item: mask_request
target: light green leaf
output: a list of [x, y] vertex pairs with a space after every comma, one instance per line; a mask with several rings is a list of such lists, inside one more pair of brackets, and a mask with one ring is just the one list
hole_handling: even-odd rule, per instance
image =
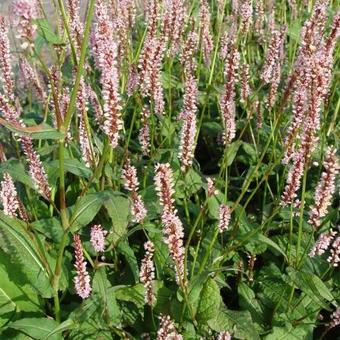
[[109, 192], [108, 198], [105, 202], [104, 205], [107, 210], [110, 217], [112, 221], [113, 227], [113, 242], [117, 242], [126, 232], [129, 220], [129, 214], [130, 204], [129, 200], [118, 192]]
[[62, 39], [58, 37], [55, 33], [53, 28], [46, 19], [36, 19], [34, 21], [38, 28], [38, 32], [40, 36], [41, 36], [47, 41], [55, 45], [59, 45], [63, 44], [63, 43]]
[[16, 219], [5, 216], [0, 210], [0, 230], [1, 238], [0, 245], [2, 249], [12, 257], [14, 262], [18, 261], [21, 264], [23, 271], [31, 285], [36, 288], [43, 297], [50, 298], [52, 295], [52, 291], [49, 276], [45, 266], [47, 265], [42, 260], [38, 252], [35, 247], [35, 244], [29, 236], [22, 223]]
[[200, 299], [197, 312], [197, 318], [198, 322], [206, 323], [209, 320], [215, 318], [218, 313], [219, 313], [219, 309], [221, 302], [220, 290], [216, 282], [212, 278], [208, 278], [203, 287], [200, 295]]
[[[11, 323], [8, 327], [19, 331], [27, 335], [28, 335], [34, 339], [44, 339], [51, 331], [57, 327], [57, 322], [51, 319], [43, 318], [25, 318]], [[57, 340], [62, 339], [60, 334], [55, 334], [49, 337], [50, 340]]]

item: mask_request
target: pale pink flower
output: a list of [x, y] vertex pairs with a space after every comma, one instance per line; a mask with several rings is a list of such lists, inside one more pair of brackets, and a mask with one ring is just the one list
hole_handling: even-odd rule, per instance
[[105, 236], [107, 235], [107, 231], [103, 229], [101, 225], [93, 225], [91, 229], [91, 236], [90, 241], [92, 245], [96, 252], [104, 252], [105, 250]]
[[272, 30], [271, 37], [264, 64], [261, 75], [261, 78], [265, 83], [270, 84], [277, 81], [278, 76], [276, 71], [277, 65], [280, 61], [282, 57], [285, 32], [286, 28], [284, 26], [279, 30]]
[[249, 65], [246, 63], [245, 62], [242, 66], [241, 71], [241, 102], [245, 103], [248, 101], [251, 94], [249, 74]]
[[290, 168], [288, 173], [287, 182], [284, 192], [281, 197], [281, 203], [279, 203], [283, 206], [286, 206], [294, 202], [294, 200], [297, 196], [297, 191], [299, 190], [301, 183], [301, 179], [303, 174], [304, 168], [304, 159], [303, 155], [299, 154], [297, 154], [294, 160], [293, 164]]
[[195, 55], [197, 51], [198, 48], [199, 38], [198, 34], [194, 31], [190, 31], [185, 39], [184, 43], [183, 41], [183, 46], [180, 58], [180, 61], [184, 69], [184, 71], [192, 75], [196, 68], [196, 62]]
[[184, 235], [183, 226], [177, 214], [177, 211], [174, 206], [174, 198], [172, 197], [174, 193], [173, 176], [169, 163], [164, 164], [157, 164], [155, 169], [156, 171], [155, 182], [156, 190], [158, 194], [162, 208], [161, 220], [165, 237], [164, 241], [168, 246], [170, 254], [175, 263], [176, 275], [177, 284], [186, 283], [186, 274], [184, 270], [184, 257], [185, 251], [183, 243], [183, 239]]
[[103, 109], [104, 113], [104, 118], [103, 131], [108, 136], [111, 146], [114, 148], [118, 147], [119, 133], [123, 128], [123, 121], [121, 117], [121, 110], [119, 90], [119, 80], [117, 64], [117, 45], [113, 38], [113, 28], [107, 13], [109, 12], [104, 2], [101, 0], [96, 2], [96, 10], [97, 22], [95, 26], [95, 56], [101, 72], [102, 95], [104, 101], [104, 105]]
[[129, 44], [130, 39], [129, 34], [134, 25], [135, 21], [136, 11], [134, 0], [120, 0], [118, 1], [112, 1], [110, 4], [111, 12], [111, 16], [110, 18], [113, 24], [114, 31], [117, 38], [118, 56], [120, 61], [123, 61], [124, 56], [127, 56]]
[[156, 298], [154, 292], [153, 286], [153, 282], [155, 278], [155, 267], [153, 262], [154, 250], [154, 245], [151, 240], [144, 243], [144, 248], [146, 251], [145, 255], [142, 261], [140, 272], [140, 281], [144, 284], [145, 292], [145, 303], [151, 306], [154, 304]]
[[36, 0], [17, 0], [12, 4], [11, 11], [11, 19], [13, 26], [17, 32], [16, 37], [23, 40], [22, 48], [25, 48], [29, 46], [33, 43], [34, 38], [37, 27], [33, 22], [34, 19], [37, 19], [39, 13], [38, 10], [38, 4]]
[[197, 105], [197, 83], [193, 76], [189, 74], [185, 82], [184, 106], [183, 110], [180, 114], [180, 119], [183, 119], [181, 134], [180, 138], [179, 157], [181, 163], [181, 167], [182, 171], [186, 171], [192, 164], [194, 156], [195, 144], [195, 139], [197, 127], [196, 119]]
[[166, 315], [160, 314], [159, 318], [160, 320], [160, 327], [157, 332], [157, 340], [182, 340], [183, 338], [177, 331], [174, 324], [169, 315]]
[[229, 332], [227, 331], [222, 331], [224, 332], [220, 332], [217, 338], [217, 340], [231, 340], [231, 336]]
[[327, 259], [328, 262], [334, 267], [338, 267], [340, 260], [340, 236], [338, 236], [333, 242], [331, 246], [330, 252], [331, 254]]
[[133, 218], [133, 221], [137, 223], [141, 223], [147, 215], [147, 211], [144, 204], [143, 200], [140, 194], [138, 194], [139, 184], [137, 176], [137, 169], [131, 165], [129, 158], [126, 162], [122, 172], [122, 178], [124, 181], [124, 186], [127, 191], [131, 192], [131, 198], [132, 202], [131, 209], [131, 214]]
[[209, 64], [211, 54], [214, 48], [214, 44], [212, 35], [210, 29], [210, 23], [211, 17], [210, 8], [208, 3], [207, 0], [202, 0], [201, 2], [199, 14], [200, 23], [201, 37], [200, 37], [202, 49], [203, 49], [203, 56], [205, 64]]
[[220, 103], [221, 108], [224, 127], [223, 141], [226, 146], [235, 138], [236, 132], [235, 109], [235, 104], [234, 100], [235, 96], [235, 84], [237, 77], [237, 72], [239, 64], [240, 55], [235, 46], [232, 46], [226, 60], [225, 68], [224, 72], [225, 80], [225, 88], [224, 93], [221, 98]]
[[314, 204], [310, 212], [310, 218], [308, 222], [315, 227], [319, 226], [323, 217], [326, 216], [328, 208], [331, 204], [332, 197], [335, 192], [336, 187], [335, 186], [336, 175], [338, 174], [339, 170], [338, 159], [336, 155], [336, 149], [333, 147], [329, 147], [326, 152], [324, 163], [325, 170], [322, 174], [319, 182], [316, 189], [314, 197]]
[[229, 207], [225, 204], [221, 204], [219, 208], [219, 220], [218, 229], [220, 233], [222, 233], [226, 230], [228, 229], [231, 217], [231, 211]]
[[175, 55], [178, 51], [182, 42], [182, 38], [185, 26], [186, 13], [185, 12], [185, 5], [183, 0], [164, 0], [165, 7], [163, 17], [162, 28], [162, 32], [165, 39], [166, 39], [170, 46], [169, 54]]
[[250, 0], [243, 0], [243, 1], [239, 9], [239, 14], [241, 22], [240, 23], [240, 29], [242, 33], [243, 34], [249, 33], [247, 32], [249, 31], [251, 24], [252, 26], [252, 18], [253, 12], [252, 1]]
[[75, 255], [75, 266], [77, 274], [74, 279], [75, 289], [77, 293], [82, 299], [86, 299], [90, 296], [92, 288], [91, 289], [90, 277], [86, 269], [87, 263], [84, 258], [81, 241], [79, 235], [75, 234], [73, 237], [74, 241]]
[[17, 192], [12, 178], [7, 172], [5, 172], [3, 178], [2, 182], [0, 184], [0, 201], [2, 202], [4, 214], [13, 217], [17, 217], [17, 212], [19, 208], [19, 205]]
[[332, 241], [337, 233], [331, 229], [329, 232], [323, 233], [320, 235], [317, 241], [311, 250], [309, 254], [310, 257], [313, 257], [317, 255], [319, 256], [323, 254], [329, 247]]
[[29, 172], [33, 182], [41, 195], [43, 195], [46, 199], [51, 200], [51, 189], [49, 185], [46, 173], [41, 161], [38, 153], [34, 149], [32, 139], [29, 137], [21, 137], [20, 139], [22, 147], [27, 159], [29, 166]]
[[3, 85], [4, 91], [4, 95], [12, 101], [14, 100], [14, 85], [12, 77], [13, 77], [12, 69], [11, 62], [12, 64], [10, 46], [8, 35], [8, 25], [5, 21], [4, 17], [0, 16], [0, 62], [1, 80]]
[[338, 308], [331, 314], [331, 321], [329, 325], [332, 328], [337, 326], [340, 325], [340, 307], [336, 307]]
[[28, 62], [26, 58], [20, 58], [20, 62], [19, 65], [21, 73], [22, 78], [27, 88], [33, 88], [37, 97], [39, 101], [44, 102], [46, 100], [47, 96], [43, 88], [42, 87], [41, 82], [37, 73], [33, 68]]
[[211, 197], [217, 194], [217, 190], [215, 186], [214, 180], [210, 177], [205, 178], [207, 179], [208, 193], [208, 197]]
[[141, 116], [141, 126], [142, 124], [139, 134], [139, 141], [144, 155], [149, 155], [151, 145], [150, 144], [150, 127], [149, 125], [150, 111], [149, 107], [145, 105], [142, 109]]

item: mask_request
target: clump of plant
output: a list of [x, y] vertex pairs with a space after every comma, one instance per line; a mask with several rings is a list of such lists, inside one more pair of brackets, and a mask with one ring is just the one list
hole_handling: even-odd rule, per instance
[[44, 2], [36, 0], [13, 0], [7, 16], [0, 16], [0, 206], [0, 334], [3, 339], [279, 339], [335, 338], [340, 319], [339, 271], [340, 247], [337, 178], [339, 171], [339, 130], [338, 121], [339, 103], [336, 86], [340, 16], [333, 1], [217, 1], [149, 0], [141, 3], [130, 0], [74, 0]]

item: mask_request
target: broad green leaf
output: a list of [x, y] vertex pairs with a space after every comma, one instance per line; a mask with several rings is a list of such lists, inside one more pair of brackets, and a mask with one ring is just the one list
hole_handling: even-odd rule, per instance
[[217, 311], [215, 318], [208, 321], [209, 326], [213, 331], [219, 332], [229, 330], [236, 339], [253, 340], [261, 340], [251, 318], [249, 311], [235, 311], [224, 309]]
[[[51, 319], [43, 318], [25, 318], [14, 322], [10, 323], [8, 327], [19, 331], [27, 335], [28, 335], [34, 339], [44, 339], [51, 331], [57, 327], [57, 322]], [[57, 340], [62, 339], [60, 334], [54, 334], [49, 337], [49, 339], [53, 340]]]
[[93, 279], [93, 299], [97, 293], [100, 300], [100, 304], [102, 309], [102, 313], [107, 315], [108, 319], [107, 321], [112, 325], [117, 325], [119, 322], [121, 317], [119, 307], [116, 301], [115, 294], [110, 283], [107, 278], [105, 268], [102, 267], [96, 271], [95, 275]]
[[336, 307], [336, 302], [334, 297], [329, 289], [326, 285], [320, 278], [313, 274], [294, 270], [292, 267], [287, 268], [288, 275], [292, 281], [300, 290], [306, 294], [316, 303], [318, 303], [325, 308], [327, 308], [327, 304], [325, 304], [324, 300], [334, 304]]
[[29, 177], [27, 173], [25, 170], [24, 165], [16, 160], [12, 159], [0, 164], [0, 173], [3, 174], [4, 172], [8, 172], [10, 174], [14, 181], [17, 181], [22, 183], [33, 189], [35, 189], [34, 183], [33, 182], [30, 176]]
[[125, 286], [127, 285], [113, 287], [117, 300], [125, 301], [134, 303], [138, 308], [142, 308], [145, 304], [144, 299], [145, 291], [144, 293], [144, 288], [143, 284], [140, 284], [140, 283], [133, 286]]
[[117, 242], [126, 232], [129, 220], [129, 214], [130, 204], [129, 200], [118, 192], [109, 192], [108, 198], [105, 202], [104, 205], [107, 210], [110, 217], [112, 221], [113, 239], [114, 242]]
[[262, 234], [259, 233], [254, 236], [254, 238], [258, 239], [260, 242], [264, 243], [273, 249], [277, 251], [287, 260], [287, 257], [285, 253], [278, 244], [273, 241], [267, 237]]
[[19, 125], [15, 125], [7, 121], [0, 117], [0, 125], [4, 126], [9, 130], [17, 135], [22, 136], [28, 136], [32, 138], [33, 139], [60, 139], [64, 137], [64, 135], [54, 128], [44, 123], [37, 125], [23, 127]]
[[59, 45], [63, 44], [63, 42], [61, 38], [56, 35], [53, 28], [46, 19], [36, 19], [34, 21], [38, 28], [38, 34], [43, 37], [46, 41], [55, 45]]
[[229, 145], [228, 145], [226, 153], [224, 159], [224, 163], [228, 166], [230, 166], [233, 162], [235, 158], [239, 148], [240, 147], [242, 143], [239, 141], [235, 141], [237, 142], [233, 142]]
[[64, 332], [64, 331], [73, 329], [77, 326], [76, 325], [75, 321], [71, 319], [68, 319], [64, 321], [59, 325], [58, 325], [52, 330], [42, 339], [45, 340], [51, 339], [51, 337], [57, 334]]
[[47, 264], [43, 262], [38, 251], [35, 247], [35, 244], [29, 236], [22, 223], [17, 220], [4, 215], [3, 212], [0, 212], [0, 230], [1, 238], [0, 245], [3, 250], [10, 255], [14, 262], [16, 261], [21, 264], [23, 272], [32, 286], [36, 288], [43, 297], [50, 298], [52, 294], [49, 275], [46, 269]]
[[0, 250], [0, 317], [1, 315], [0, 324], [0, 328], [2, 324], [1, 319], [5, 320], [6, 313], [14, 312], [18, 313], [23, 312], [42, 314], [40, 302], [37, 294], [31, 286], [26, 283], [21, 273], [19, 266], [15, 263], [11, 263], [8, 256]]
[[102, 206], [104, 201], [106, 197], [104, 192], [99, 192], [95, 193], [91, 193], [80, 198], [76, 204], [74, 208], [70, 223], [74, 230], [78, 230], [79, 228], [88, 224], [92, 221], [99, 211]]
[[[82, 163], [79, 161], [80, 160], [67, 158], [66, 160], [65, 158], [64, 164], [65, 172], [69, 172], [77, 176], [84, 178], [90, 178], [93, 172]], [[58, 168], [59, 166], [59, 162], [60, 161], [56, 160], [49, 163], [49, 166]]]
[[297, 324], [294, 328], [291, 324], [287, 322], [284, 326], [283, 324], [282, 327], [274, 326], [271, 333], [264, 337], [265, 340], [302, 340], [300, 339], [308, 340], [312, 340], [314, 339], [313, 334], [313, 325], [309, 324]]
[[128, 242], [128, 241], [124, 240], [126, 241], [122, 241], [117, 244], [117, 248], [118, 252], [122, 254], [127, 262], [130, 268], [134, 278], [135, 283], [139, 283], [139, 270], [137, 260], [135, 255]]
[[219, 311], [219, 307], [221, 303], [221, 299], [220, 292], [219, 288], [217, 284], [212, 278], [208, 278], [203, 287], [200, 295], [200, 299], [197, 312], [197, 318], [198, 322], [206, 323], [209, 320], [215, 318]]
[[260, 325], [264, 324], [263, 323], [263, 311], [259, 303], [256, 298], [254, 291], [248, 286], [245, 283], [241, 282], [238, 286], [239, 299], [239, 303], [242, 309], [249, 311], [252, 317], [252, 319]]

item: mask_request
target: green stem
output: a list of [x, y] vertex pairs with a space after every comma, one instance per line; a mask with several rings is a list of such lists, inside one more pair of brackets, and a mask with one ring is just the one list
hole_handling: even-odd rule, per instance
[[[75, 81], [71, 95], [69, 105], [67, 111], [65, 115], [64, 123], [62, 127], [63, 131], [62, 132], [66, 133], [70, 124], [75, 108], [76, 101], [81, 79], [83, 72], [85, 62], [86, 52], [88, 44], [90, 32], [94, 10], [96, 0], [90, 0], [89, 3], [88, 12], [85, 25], [84, 35], [82, 43], [80, 56], [79, 61], [77, 68], [77, 72]], [[61, 0], [58, 1], [61, 2]]]

